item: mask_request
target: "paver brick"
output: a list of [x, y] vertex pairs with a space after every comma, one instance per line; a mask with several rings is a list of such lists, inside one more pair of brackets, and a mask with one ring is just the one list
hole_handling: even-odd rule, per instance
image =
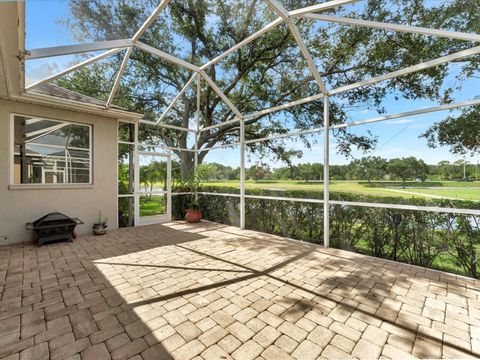
[[110, 354], [105, 344], [101, 343], [103, 344], [98, 344], [88, 348], [81, 352], [81, 356], [82, 360], [110, 360], [111, 358]]
[[261, 354], [263, 358], [267, 359], [284, 360], [293, 360], [294, 358], [289, 355], [276, 346], [275, 345], [271, 345]]
[[264, 348], [252, 340], [249, 340], [238, 348], [234, 353], [233, 351], [232, 357], [236, 360], [252, 360], [258, 358], [258, 357], [264, 350]]
[[221, 347], [217, 345], [213, 345], [205, 350], [201, 354], [202, 359], [210, 359], [229, 360], [233, 359], [228, 353], [224, 351]]
[[88, 338], [83, 338], [72, 343], [62, 346], [51, 352], [50, 359], [53, 360], [62, 360], [70, 356], [77, 354], [81, 352], [85, 349], [90, 346], [90, 342], [89, 342]]
[[283, 323], [278, 328], [278, 330], [288, 336], [299, 342], [303, 340], [307, 337], [308, 333], [304, 330], [299, 327], [292, 324], [286, 321]]
[[344, 351], [349, 353], [353, 350], [357, 343], [341, 335], [337, 334], [333, 338], [330, 342], [330, 344]]
[[321, 356], [321, 358], [324, 358], [332, 360], [345, 359], [352, 359], [356, 358], [347, 353], [331, 345], [329, 345], [322, 351]]
[[122, 333], [113, 337], [105, 342], [106, 345], [109, 351], [112, 352], [117, 349], [127, 344], [131, 341], [127, 334], [126, 333]]
[[206, 347], [208, 347], [218, 342], [223, 338], [228, 335], [228, 333], [223, 327], [219, 326], [215, 326], [215, 327], [201, 334], [198, 338]]
[[48, 344], [47, 342], [44, 342], [28, 348], [20, 352], [20, 360], [33, 360], [31, 359], [40, 360], [48, 360], [50, 359], [50, 355], [49, 351]]
[[240, 340], [238, 340], [235, 336], [231, 335], [227, 335], [222, 339], [218, 342], [218, 345], [225, 351], [230, 354], [234, 351], [242, 344]]
[[364, 332], [363, 331], [362, 338], [363, 338], [381, 347], [386, 343], [388, 336], [388, 332], [382, 329], [375, 327], [371, 325], [368, 325], [368, 326]]
[[352, 355], [360, 359], [374, 359], [379, 357], [382, 351], [381, 347], [370, 342], [364, 339], [360, 339], [357, 343], [352, 353]]
[[227, 328], [227, 332], [228, 331], [242, 342], [246, 342], [249, 339], [253, 337], [255, 333], [245, 325], [239, 322], [235, 322]]
[[[61, 243], [39, 249], [27, 245], [9, 246], [5, 263], [0, 264], [0, 308], [0, 357], [15, 360], [33, 356], [77, 360], [100, 359], [109, 357], [131, 359], [193, 358], [198, 360], [238, 358], [279, 359], [333, 359], [354, 357], [363, 358], [407, 358], [411, 356], [467, 358], [480, 353], [480, 293], [477, 282], [462, 277], [372, 258], [335, 249], [328, 249], [208, 222], [192, 225], [180, 222], [132, 229], [112, 230], [104, 237], [82, 236], [73, 243]], [[267, 271], [268, 276], [261, 274], [244, 280], [244, 265], [250, 273]], [[292, 254], [308, 253], [308, 257], [301, 256], [290, 262]], [[270, 267], [278, 264], [276, 271], [268, 272]], [[196, 271], [201, 268], [218, 270]]]
[[306, 360], [313, 359], [311, 360], [317, 359], [317, 358], [320, 354], [322, 352], [322, 348], [319, 346], [308, 340], [304, 340], [306, 341], [301, 342], [297, 348], [293, 351], [292, 356], [297, 359], [300, 360]]
[[148, 346], [146, 342], [142, 339], [137, 339], [124, 345], [118, 348], [111, 353], [112, 360], [119, 360], [128, 359], [144, 351]]
[[291, 354], [298, 345], [298, 342], [291, 338], [285, 335], [282, 335], [273, 343], [283, 351], [289, 354]]
[[202, 330], [195, 325], [195, 324], [190, 321], [187, 321], [175, 327], [175, 330], [188, 342], [196, 338], [202, 334]]
[[183, 345], [172, 352], [172, 355], [174, 359], [184, 360], [188, 360], [193, 358], [201, 353], [205, 348], [205, 347], [199, 340], [195, 339]]

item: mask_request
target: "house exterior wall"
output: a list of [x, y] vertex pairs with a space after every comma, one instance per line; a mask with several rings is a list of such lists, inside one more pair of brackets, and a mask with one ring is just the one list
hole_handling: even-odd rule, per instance
[[[108, 217], [108, 228], [115, 228], [117, 224], [117, 119], [49, 107], [44, 105], [37, 105], [5, 100], [0, 100], [0, 245], [13, 243], [28, 242], [33, 240], [33, 232], [25, 230], [25, 224], [35, 220], [52, 211], [58, 211], [72, 217], [79, 217], [85, 224], [77, 227], [77, 233], [82, 234], [91, 232], [92, 223], [97, 222], [100, 210], [103, 217]], [[10, 187], [11, 165], [12, 160], [11, 138], [12, 114], [28, 115], [89, 124], [93, 125], [93, 147], [92, 185], [57, 185], [53, 187], [43, 187], [39, 184], [33, 188], [18, 186]]]

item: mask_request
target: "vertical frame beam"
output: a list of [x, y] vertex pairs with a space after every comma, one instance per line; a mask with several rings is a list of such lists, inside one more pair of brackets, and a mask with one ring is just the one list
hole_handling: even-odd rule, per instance
[[324, 100], [324, 163], [324, 214], [324, 247], [329, 248], [329, 232], [330, 228], [329, 213], [330, 209], [329, 198], [329, 126], [329, 97], [325, 95]]
[[245, 125], [244, 120], [245, 119], [241, 118], [240, 123], [240, 228], [245, 230], [245, 137]]
[[134, 125], [134, 177], [133, 184], [134, 188], [133, 190], [134, 198], [133, 196], [134, 202], [134, 207], [133, 226], [138, 225], [138, 220], [140, 216], [140, 208], [139, 203], [140, 199], [139, 192], [140, 172], [139, 167], [138, 133], [138, 122], [135, 122]]
[[196, 183], [195, 192], [195, 200], [198, 201], [198, 175], [197, 171], [198, 165], [198, 143], [200, 134], [200, 117], [201, 97], [200, 99], [201, 91], [201, 79], [198, 75], [196, 78], [197, 89], [196, 102], [196, 113], [195, 117], [196, 121], [195, 142], [194, 165], [194, 176], [196, 177], [195, 185]]

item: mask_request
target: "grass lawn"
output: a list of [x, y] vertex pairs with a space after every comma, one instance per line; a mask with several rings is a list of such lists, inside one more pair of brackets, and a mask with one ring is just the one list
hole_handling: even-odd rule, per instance
[[151, 199], [144, 195], [140, 196], [140, 216], [142, 217], [149, 216], [160, 215], [165, 213], [165, 199], [163, 195], [151, 195]]
[[[409, 198], [414, 197], [420, 198], [441, 197], [462, 200], [469, 200], [480, 201], [480, 182], [431, 181], [423, 182], [407, 182], [403, 184], [400, 182], [390, 182], [386, 181], [369, 183], [365, 181], [330, 181], [330, 192], [340, 192], [351, 193], [374, 196], [385, 196]], [[293, 190], [319, 191], [323, 191], [323, 183], [307, 183], [295, 180], [269, 180], [257, 181], [249, 180], [245, 182], [247, 189]], [[226, 181], [219, 181], [203, 182], [202, 184], [208, 186], [223, 186], [240, 188], [240, 184], [238, 180], [228, 180]]]

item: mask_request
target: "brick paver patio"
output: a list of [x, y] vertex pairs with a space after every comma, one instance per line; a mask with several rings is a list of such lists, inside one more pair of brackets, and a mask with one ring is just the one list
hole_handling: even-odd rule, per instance
[[480, 287], [477, 281], [337, 250], [207, 222], [196, 225], [175, 223], [112, 231], [104, 237], [84, 236], [72, 243], [61, 243], [38, 248], [33, 245], [0, 247], [0, 358], [13, 359], [232, 359], [277, 359], [410, 358], [463, 358], [480, 356]]

